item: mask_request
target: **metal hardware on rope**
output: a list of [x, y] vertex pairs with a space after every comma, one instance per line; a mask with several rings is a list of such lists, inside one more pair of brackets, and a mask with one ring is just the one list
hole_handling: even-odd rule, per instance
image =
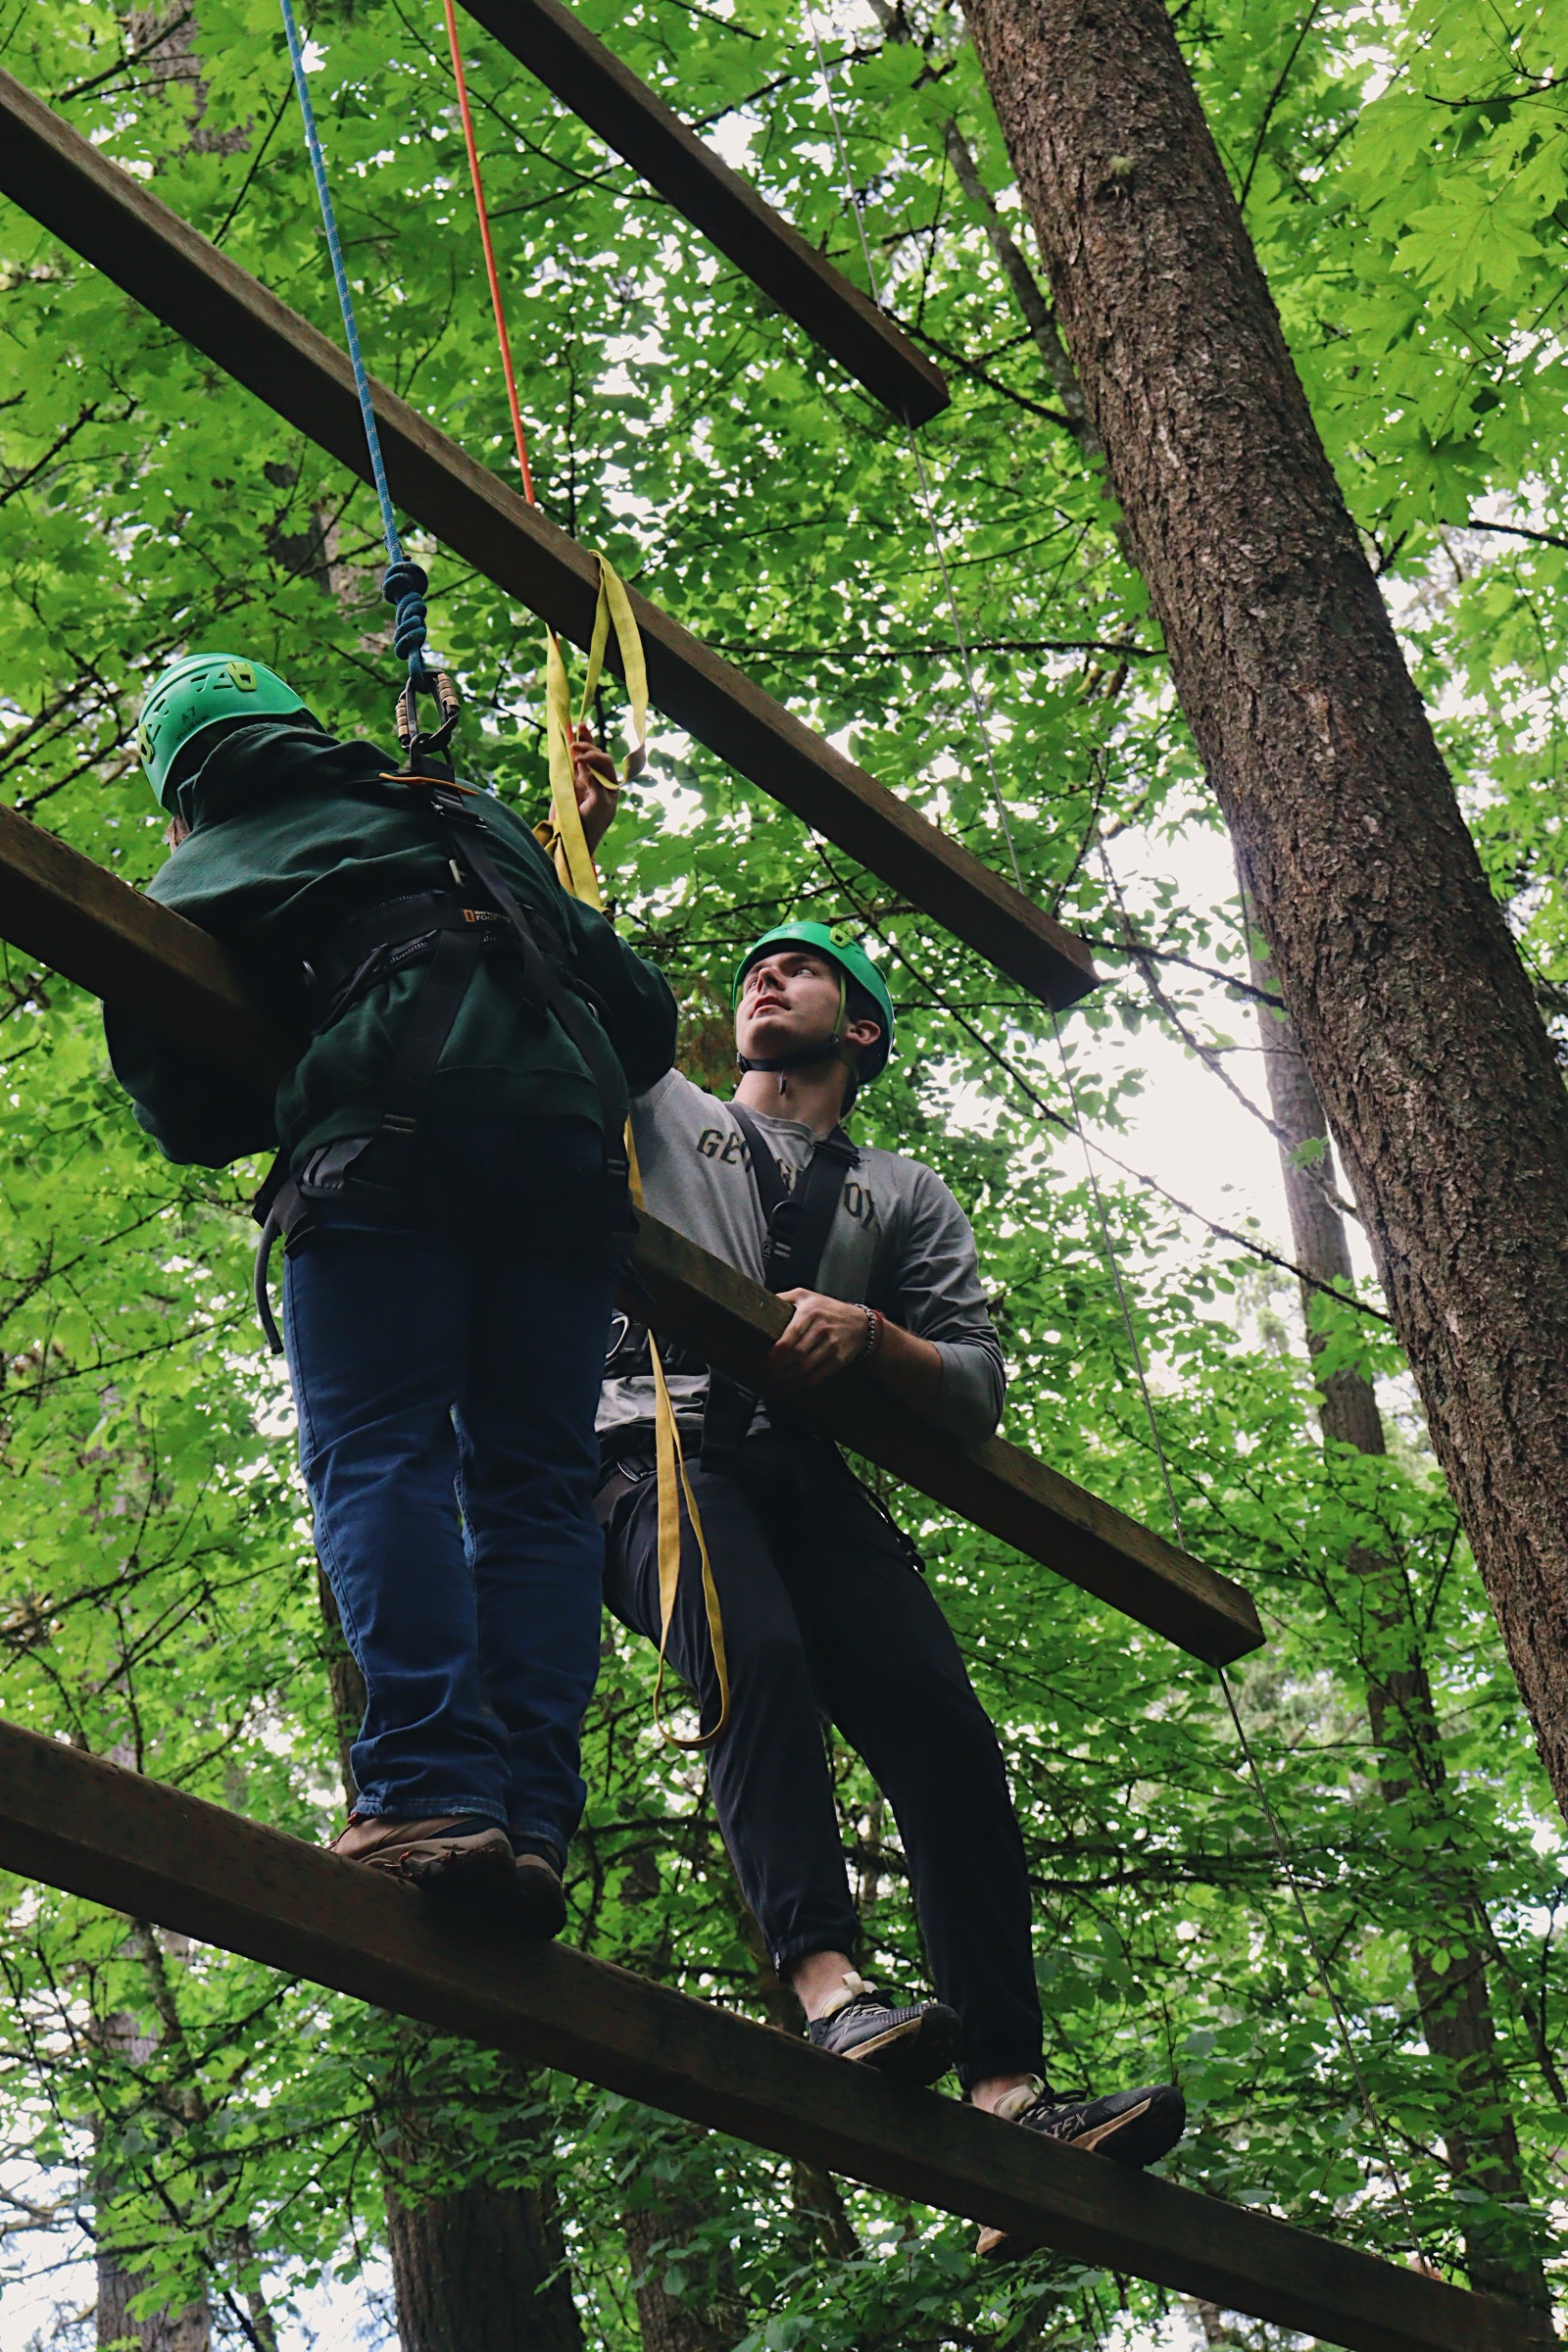
[[[404, 551], [391, 496], [368, 379], [360, 343], [354, 302], [343, 254], [318, 129], [310, 93], [301, 39], [291, 0], [280, 0], [286, 42], [363, 422], [388, 561], [382, 584], [383, 598], [394, 607], [394, 649], [407, 665], [408, 679], [399, 699], [397, 720], [400, 742], [408, 753], [416, 745], [428, 758], [444, 758], [462, 710], [451, 676], [426, 664], [428, 574]], [[434, 698], [441, 717], [434, 731], [422, 737], [417, 724], [417, 698], [422, 693]]]
[[[1401, 2176], [1374, 2102], [1298, 1881], [1288, 1840], [1266, 1794], [1261, 1771], [1247, 1736], [1224, 1664], [1214, 1665], [1243, 1755], [1269, 1831], [1278, 1866], [1299, 1920], [1306, 1945], [1330, 2009], [1365, 2115], [1381, 2152], [1409, 2239], [1411, 2252], [1429, 2268]], [[1111, 1275], [1152, 1444], [1158, 1463], [1176, 1544], [1186, 1549], [1180, 1509], [1100, 1182], [1085, 1129], [1057, 1010], [1048, 1006], [1071, 1110], [1071, 1124], [1084, 1159], [1103, 1255]], [[923, 457], [913, 427], [906, 427], [930, 536], [945, 590], [960, 666], [1017, 889], [1025, 889], [990, 737], [989, 710], [980, 691], [963, 626]], [[848, 149], [813, 7], [806, 11], [843, 179], [845, 198], [854, 217], [873, 300], [881, 301], [879, 282], [849, 160]]]

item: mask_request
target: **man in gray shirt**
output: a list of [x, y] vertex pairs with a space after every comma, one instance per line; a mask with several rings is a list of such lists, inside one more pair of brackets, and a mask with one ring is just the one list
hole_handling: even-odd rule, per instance
[[[813, 2044], [921, 2083], [955, 2063], [973, 2102], [1049, 2134], [1139, 2166], [1165, 2154], [1184, 2129], [1182, 2095], [1170, 2084], [1067, 2101], [1043, 2081], [1026, 1863], [998, 1740], [910, 1545], [851, 1474], [832, 1445], [789, 1419], [789, 1396], [858, 1361], [910, 1408], [956, 1437], [985, 1437], [1000, 1421], [1006, 1380], [966, 1217], [941, 1178], [916, 1160], [851, 1142], [839, 1122], [892, 1051], [893, 1007], [875, 964], [815, 922], [768, 932], [744, 958], [735, 981], [740, 1087], [727, 1104], [671, 1071], [632, 1104], [633, 1135], [649, 1212], [782, 1297], [793, 1318], [769, 1356], [760, 1399], [673, 1350], [665, 1363], [721, 1605], [730, 1680], [731, 1721], [709, 1754], [715, 1812], [741, 1886], [779, 1971], [802, 2000]], [[858, 1931], [820, 1728], [825, 1716], [861, 1757], [893, 1808], [940, 2000], [894, 2003], [867, 1986], [853, 1966]], [[612, 1352], [600, 1406], [608, 1602], [622, 1621], [657, 1642], [661, 1633], [653, 1383], [645, 1334], [628, 1327]], [[682, 1567], [667, 1654], [713, 1723], [719, 1689], [691, 1531], [683, 1526]], [[981, 2251], [1000, 2249], [1004, 2233], [985, 2231]]]

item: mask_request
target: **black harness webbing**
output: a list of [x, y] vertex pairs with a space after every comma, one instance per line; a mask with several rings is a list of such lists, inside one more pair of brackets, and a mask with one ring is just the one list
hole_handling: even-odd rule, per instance
[[[369, 990], [413, 962], [426, 965], [404, 1028], [374, 1131], [322, 1146], [295, 1178], [280, 1152], [252, 1208], [262, 1228], [253, 1279], [258, 1314], [273, 1354], [283, 1349], [267, 1290], [271, 1248], [280, 1236], [291, 1252], [313, 1228], [317, 1207], [348, 1198], [379, 1214], [396, 1214], [408, 1196], [422, 1103], [481, 957], [498, 951], [520, 960], [520, 997], [541, 1023], [554, 1016], [582, 1056], [599, 1094], [604, 1141], [607, 1228], [613, 1237], [634, 1232], [620, 1104], [594, 1043], [598, 1022], [588, 1004], [563, 976], [564, 946], [553, 940], [547, 956], [532, 926], [482, 843], [483, 815], [455, 785], [443, 779], [417, 776], [383, 780], [420, 792], [439, 829], [458, 890], [416, 893], [380, 903], [355, 915], [305, 973], [314, 1000], [326, 1000], [312, 1028], [318, 1036]], [[464, 892], [465, 870], [492, 904], [472, 906]], [[374, 1178], [358, 1165], [375, 1147]]]

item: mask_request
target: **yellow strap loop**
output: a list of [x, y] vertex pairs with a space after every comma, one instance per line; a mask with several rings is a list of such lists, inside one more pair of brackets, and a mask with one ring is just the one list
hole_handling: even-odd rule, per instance
[[[586, 843], [575, 798], [571, 746], [574, 732], [566, 666], [558, 638], [547, 630], [546, 666], [546, 722], [553, 823], [541, 836], [552, 855], [564, 889], [601, 911], [604, 905], [594, 864]], [[619, 774], [616, 790], [639, 774], [646, 763], [648, 695], [644, 652], [625, 587], [607, 560], [601, 556], [598, 601], [577, 724], [586, 718], [602, 672], [612, 625], [614, 630], [629, 701], [635, 741]]]
[[[660, 1599], [660, 1641], [654, 1703], [655, 1726], [664, 1742], [685, 1750], [703, 1750], [714, 1744], [728, 1727], [730, 1690], [722, 1614], [707, 1543], [655, 1334], [649, 1332], [650, 1355], [656, 1391], [656, 1452]], [[685, 1739], [667, 1730], [661, 1709], [667, 1651], [679, 1585], [683, 1498], [699, 1555], [706, 1615], [719, 1691], [719, 1714], [709, 1731]], [[539, 838], [553, 856], [561, 882], [570, 895], [602, 911], [604, 902], [578, 811], [573, 782], [571, 704], [564, 661], [555, 631], [547, 631], [546, 716], [553, 825], [539, 828]], [[606, 560], [600, 556], [600, 586], [578, 723], [587, 715], [602, 671], [612, 624], [615, 631], [636, 739], [620, 772], [619, 785], [633, 780], [646, 763], [648, 695], [642, 643], [623, 584]], [[626, 1140], [632, 1201], [639, 1210], [646, 1205], [629, 1121]]]

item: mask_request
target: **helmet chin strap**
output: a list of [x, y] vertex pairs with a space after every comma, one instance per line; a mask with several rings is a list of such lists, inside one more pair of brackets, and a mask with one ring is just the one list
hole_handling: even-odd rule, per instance
[[843, 1032], [847, 1007], [847, 981], [841, 978], [840, 1003], [832, 1034], [818, 1045], [803, 1047], [776, 1056], [750, 1056], [737, 1052], [737, 1066], [743, 1075], [758, 1072], [778, 1074], [778, 1093], [784, 1094], [787, 1075], [792, 1071], [835, 1060], [841, 1061], [853, 1074], [858, 1074], [854, 1057], [844, 1047]]

